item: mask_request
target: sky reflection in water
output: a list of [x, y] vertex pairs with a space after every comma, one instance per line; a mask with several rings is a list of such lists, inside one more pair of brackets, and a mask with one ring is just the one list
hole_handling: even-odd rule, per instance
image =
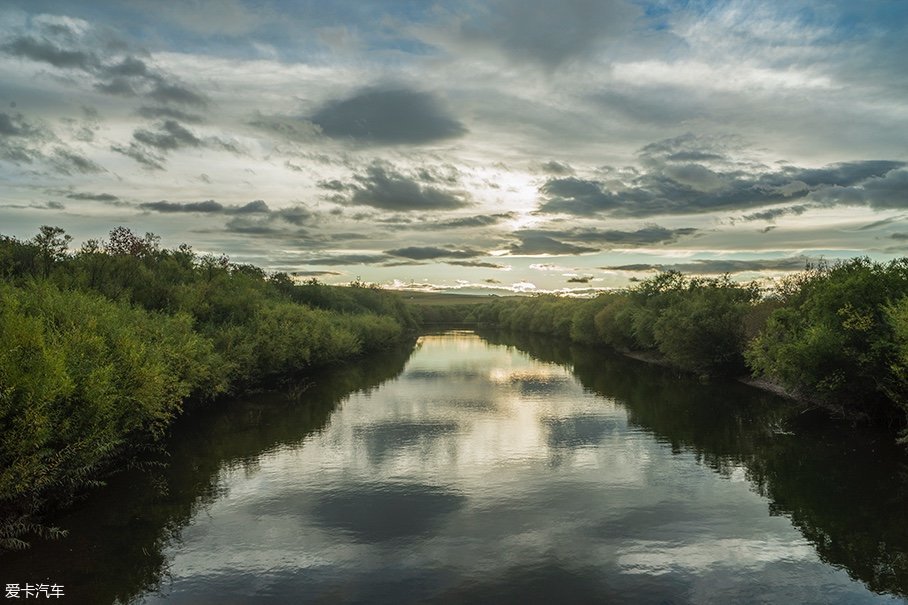
[[179, 541], [166, 548], [171, 581], [163, 584], [161, 593], [146, 595], [146, 602], [365, 602], [369, 603], [495, 601], [529, 602], [602, 600], [635, 603], [781, 602], [858, 603], [888, 601], [824, 562], [786, 516], [769, 514], [768, 500], [755, 492], [744, 466], [733, 461], [719, 474], [692, 451], [674, 446], [629, 422], [629, 412], [621, 403], [591, 392], [566, 367], [536, 360], [513, 348], [491, 345], [471, 333], [424, 336], [400, 377], [376, 389], [353, 394], [334, 411], [326, 428], [297, 443], [285, 443], [260, 454], [252, 465], [234, 462], [219, 471], [220, 496], [193, 516]]

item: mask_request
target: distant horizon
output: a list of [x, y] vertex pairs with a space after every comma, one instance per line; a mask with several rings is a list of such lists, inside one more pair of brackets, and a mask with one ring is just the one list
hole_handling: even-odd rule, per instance
[[908, 254], [908, 37], [908, 4], [888, 2], [609, 0], [451, 2], [337, 2], [302, 5], [276, 0], [205, 0], [173, 6], [150, 2], [11, 0], [0, 8], [0, 233], [27, 240], [43, 225], [61, 226], [80, 244], [121, 224], [140, 234], [153, 231], [169, 249], [185, 241], [200, 253], [225, 253], [235, 261], [337, 285], [359, 279], [393, 290], [511, 294], [541, 292], [573, 294], [626, 287], [660, 269], [761, 281], [802, 270], [808, 260], [866, 257], [882, 262]]

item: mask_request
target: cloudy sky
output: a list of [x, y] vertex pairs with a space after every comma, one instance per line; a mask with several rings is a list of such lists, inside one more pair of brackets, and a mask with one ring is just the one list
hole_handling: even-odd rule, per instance
[[553, 291], [619, 287], [661, 268], [750, 279], [803, 268], [806, 259], [869, 256], [882, 260], [906, 254], [908, 238], [908, 3], [892, 0], [845, 1], [563, 0], [312, 2], [205, 0], [165, 3], [148, 0], [5, 0], [0, 9], [0, 233], [26, 239], [42, 224], [61, 225], [78, 243], [120, 225], [160, 235], [165, 246], [190, 243], [197, 252], [225, 252], [234, 260], [341, 284], [356, 278], [388, 285], [478, 291]]

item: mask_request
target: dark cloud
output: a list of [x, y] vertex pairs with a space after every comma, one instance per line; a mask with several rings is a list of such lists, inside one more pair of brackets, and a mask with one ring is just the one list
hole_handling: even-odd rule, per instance
[[287, 235], [286, 230], [267, 221], [260, 221], [250, 220], [243, 218], [234, 218], [227, 222], [225, 226], [226, 230], [233, 233], [239, 233], [249, 235]]
[[92, 87], [101, 92], [121, 96], [135, 96], [144, 95], [159, 102], [172, 103], [202, 107], [207, 106], [207, 99], [203, 95], [180, 82], [172, 75], [150, 65], [138, 56], [144, 52], [132, 49], [125, 43], [93, 28], [78, 29], [62, 23], [38, 22], [33, 23], [34, 31], [18, 35], [0, 47], [0, 51], [12, 56], [50, 65], [60, 69], [80, 71], [90, 76]]
[[278, 218], [288, 223], [295, 225], [301, 225], [312, 219], [315, 215], [309, 209], [300, 205], [281, 209], [272, 212], [271, 216], [274, 218]]
[[569, 165], [565, 163], [561, 163], [553, 160], [543, 163], [541, 167], [544, 172], [554, 175], [561, 176], [574, 174], [574, 169]]
[[[822, 202], [867, 205], [876, 209], [908, 209], [908, 169], [896, 169], [864, 181], [853, 187], [842, 187], [830, 188], [819, 192], [812, 197]], [[891, 162], [886, 164], [898, 164], [905, 167], [904, 163]]]
[[511, 220], [517, 216], [515, 212], [507, 212], [488, 215], [479, 215], [463, 217], [448, 220], [432, 222], [426, 221], [421, 221], [414, 224], [414, 227], [424, 230], [436, 230], [483, 227], [495, 225], [507, 220]]
[[650, 225], [634, 231], [585, 229], [577, 229], [562, 231], [552, 231], [548, 233], [555, 237], [566, 239], [570, 241], [602, 245], [619, 245], [628, 246], [660, 244], [670, 243], [682, 237], [689, 236], [698, 232], [696, 228], [686, 228], [668, 229], [660, 226]]
[[97, 67], [98, 61], [93, 54], [80, 50], [73, 50], [61, 48], [48, 40], [25, 35], [15, 38], [1, 47], [3, 51], [8, 54], [38, 62], [43, 62], [59, 68], [74, 68], [89, 70]]
[[51, 157], [51, 163], [57, 172], [69, 175], [73, 173], [77, 173], [88, 174], [101, 172], [103, 169], [100, 165], [76, 152], [62, 148], [56, 148]]
[[444, 261], [450, 265], [479, 268], [504, 269], [508, 268], [507, 266], [491, 262], [481, 261]]
[[[263, 200], [256, 200], [243, 205], [226, 206], [214, 200], [207, 200], [199, 202], [172, 202], [164, 200], [139, 204], [141, 209], [165, 213], [212, 213], [235, 214], [266, 214], [272, 211]], [[278, 214], [287, 210], [274, 211]]]
[[514, 234], [520, 241], [510, 246], [510, 253], [516, 255], [538, 255], [543, 254], [560, 255], [577, 254], [597, 251], [598, 249], [585, 246], [580, 246], [558, 241], [542, 231], [521, 231]]
[[413, 260], [396, 260], [394, 261], [385, 262], [380, 265], [383, 267], [390, 267], [413, 266], [423, 266], [429, 263]]
[[128, 147], [121, 145], [112, 146], [113, 150], [133, 158], [147, 167], [157, 169], [163, 169], [166, 154], [184, 148], [205, 148], [222, 150], [237, 154], [243, 153], [236, 142], [213, 137], [200, 138], [187, 128], [174, 119], [167, 119], [155, 125], [155, 130], [145, 129], [136, 129], [133, 133], [133, 138]]
[[163, 201], [143, 203], [138, 206], [146, 210], [150, 210], [163, 213], [220, 213], [224, 212], [225, 208], [221, 203], [213, 200], [208, 200], [200, 202], [190, 202], [186, 203]]
[[450, 191], [422, 184], [413, 177], [407, 176], [397, 171], [391, 165], [381, 162], [376, 162], [366, 168], [365, 174], [354, 175], [355, 184], [349, 184], [346, 188], [352, 190], [352, 195], [345, 199], [349, 204], [364, 205], [387, 210], [447, 210], [465, 207], [470, 203], [465, 193], [457, 191]]
[[324, 189], [334, 191], [345, 191], [354, 188], [353, 185], [346, 183], [336, 179], [328, 181], [320, 181], [317, 183], [318, 187]]
[[184, 85], [159, 79], [153, 86], [149, 93], [149, 96], [159, 102], [170, 102], [200, 107], [204, 107], [208, 104], [205, 97]]
[[455, 258], [459, 259], [468, 258], [472, 258], [486, 255], [486, 252], [472, 249], [461, 249], [445, 248], [430, 246], [411, 246], [408, 247], [390, 250], [386, 250], [385, 253], [394, 256], [409, 258], [415, 260], [426, 260], [440, 258]]
[[567, 281], [567, 283], [581, 283], [585, 284], [590, 282], [593, 278], [593, 276], [576, 276], [574, 277], [570, 277]]
[[804, 270], [810, 261], [809, 257], [801, 256], [776, 259], [734, 260], [719, 259], [697, 260], [685, 263], [669, 264], [633, 264], [599, 267], [604, 270], [639, 272], [644, 271], [660, 271], [675, 270], [683, 273], [704, 274], [719, 274], [764, 271], [797, 271]]
[[540, 212], [562, 212], [581, 215], [590, 215], [605, 211], [611, 211], [623, 207], [621, 198], [603, 189], [603, 185], [599, 182], [571, 177], [551, 179], [539, 188], [546, 201], [540, 208]]
[[337, 254], [339, 255], [324, 256], [305, 260], [303, 263], [309, 265], [336, 266], [348, 265], [371, 264], [387, 261], [388, 257], [384, 255], [368, 254]]
[[150, 119], [156, 119], [167, 118], [189, 123], [201, 123], [203, 120], [202, 116], [169, 107], [153, 106], [143, 106], [138, 109], [138, 114], [143, 117]]
[[890, 236], [891, 239], [899, 240], [901, 241], [908, 240], [908, 233], [903, 233], [899, 232], [901, 233], [892, 233]]
[[80, 193], [73, 193], [67, 194], [66, 198], [77, 200], [87, 200], [105, 202], [109, 203], [120, 202], [120, 197], [106, 193], [102, 193], [98, 194], [94, 193], [87, 193], [84, 192]]
[[203, 142], [190, 131], [174, 120], [166, 120], [158, 125], [157, 132], [143, 129], [136, 130], [133, 134], [135, 141], [162, 151], [169, 151], [185, 147], [199, 147]]
[[769, 221], [785, 215], [801, 215], [811, 207], [807, 205], [801, 204], [800, 205], [790, 206], [770, 209], [746, 215], [741, 218], [746, 221], [765, 220]]
[[98, 173], [103, 171], [102, 167], [95, 162], [69, 147], [44, 125], [29, 122], [21, 113], [11, 114], [0, 112], [0, 160], [4, 160], [17, 164], [30, 164], [36, 161], [44, 161], [52, 171], [65, 175]]
[[[723, 150], [726, 143], [687, 135], [647, 145], [638, 153], [645, 171], [609, 175], [609, 181], [571, 177], [550, 179], [538, 189], [543, 198], [539, 213], [563, 213], [584, 216], [600, 214], [630, 217], [700, 213], [721, 210], [747, 209], [803, 199], [826, 204], [863, 204], [884, 208], [904, 207], [908, 204], [902, 192], [908, 179], [903, 162], [872, 160], [832, 164], [820, 169], [808, 169], [788, 166], [772, 171], [751, 166], [748, 171], [735, 164]], [[745, 220], [769, 220], [782, 213], [800, 213], [803, 206], [791, 206], [789, 210], [773, 209], [749, 215]], [[697, 150], [695, 146], [702, 143], [705, 149]]]
[[543, 253], [560, 254], [571, 254], [596, 251], [604, 247], [619, 246], [642, 246], [671, 243], [682, 237], [696, 234], [697, 230], [693, 228], [668, 229], [663, 227], [652, 225], [634, 231], [587, 229], [578, 228], [563, 230], [529, 230], [519, 231], [514, 233], [522, 242], [511, 247], [512, 253], [535, 254]]
[[21, 114], [14, 114], [0, 113], [0, 160], [5, 160], [17, 164], [29, 164], [44, 157], [41, 146], [53, 138], [44, 128], [28, 122]]
[[863, 231], [876, 229], [880, 227], [886, 226], [896, 222], [904, 221], [906, 217], [903, 215], [898, 215], [900, 216], [890, 217], [869, 223], [862, 226], [857, 229], [859, 231]]
[[112, 145], [111, 150], [124, 155], [133, 159], [147, 169], [156, 170], [164, 170], [164, 158], [147, 150], [133, 141], [128, 146], [118, 145]]
[[37, 133], [37, 130], [25, 120], [21, 114], [12, 115], [0, 112], [0, 136], [5, 137], [28, 137]]
[[848, 162], [834, 164], [818, 169], [801, 169], [790, 167], [785, 172], [795, 181], [802, 182], [811, 187], [815, 187], [823, 185], [831, 185], [839, 187], [849, 187], [863, 182], [875, 177], [882, 177], [895, 170], [905, 166], [904, 162], [878, 160], [868, 160], [870, 161]]
[[403, 89], [391, 89], [387, 90], [369, 89], [358, 93], [347, 99], [329, 101], [313, 114], [310, 121], [320, 127], [323, 134], [332, 138], [349, 139], [366, 144], [387, 145], [427, 143], [459, 136], [466, 132], [465, 127], [447, 112], [433, 96], [427, 93]]

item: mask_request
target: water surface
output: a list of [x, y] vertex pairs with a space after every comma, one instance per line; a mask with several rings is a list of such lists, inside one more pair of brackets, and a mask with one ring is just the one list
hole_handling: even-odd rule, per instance
[[174, 431], [167, 469], [122, 475], [61, 520], [71, 537], [3, 559], [2, 582], [51, 581], [64, 584], [77, 602], [234, 603], [608, 602], [613, 603], [900, 603], [908, 592], [908, 464], [889, 436], [855, 430], [734, 382], [704, 385], [664, 369], [547, 340], [456, 332], [421, 337], [414, 353], [402, 351], [320, 375], [313, 385], [247, 399], [188, 417]]

